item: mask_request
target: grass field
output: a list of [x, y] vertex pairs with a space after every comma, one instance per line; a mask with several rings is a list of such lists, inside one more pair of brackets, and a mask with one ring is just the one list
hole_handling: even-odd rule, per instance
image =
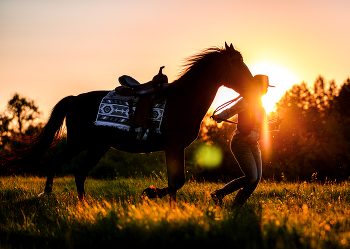
[[143, 189], [152, 185], [160, 187], [166, 186], [165, 175], [156, 176], [148, 178], [123, 178], [112, 180], [96, 180], [90, 179], [86, 180], [87, 202], [78, 201], [73, 176], [55, 179], [53, 194], [47, 198], [36, 198], [43, 189], [45, 179], [32, 177], [0, 177], [0, 248], [134, 248], [138, 247], [161, 248], [188, 248], [194, 246], [198, 248], [214, 248], [220, 246], [235, 248], [350, 248], [350, 189], [349, 182], [303, 183], [295, 183], [263, 181], [244, 206], [239, 209], [231, 208], [234, 195], [227, 196], [221, 209], [217, 210], [210, 198], [209, 193], [223, 184], [189, 181], [178, 193], [178, 204], [176, 209], [170, 209], [167, 197], [156, 200], [141, 200], [139, 197]]

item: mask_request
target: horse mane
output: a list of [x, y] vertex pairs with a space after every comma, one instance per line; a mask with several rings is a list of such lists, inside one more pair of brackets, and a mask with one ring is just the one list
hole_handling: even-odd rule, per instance
[[[184, 63], [178, 74], [176, 79], [169, 86], [166, 90], [167, 93], [176, 92], [179, 90], [182, 90], [188, 87], [188, 82], [192, 82], [196, 77], [206, 71], [211, 64], [215, 61], [220, 62], [224, 62], [228, 61], [227, 57], [233, 55], [232, 53], [229, 55], [227, 52], [227, 50], [221, 47], [209, 47], [209, 48], [202, 50], [198, 53], [193, 55], [186, 58]], [[218, 64], [217, 68], [220, 74], [226, 68], [219, 65]], [[241, 57], [242, 57], [241, 53], [238, 51], [236, 49], [234, 54], [236, 54]]]
[[192, 55], [185, 59], [185, 61], [181, 68], [177, 78], [178, 79], [185, 75], [188, 72], [196, 67], [206, 64], [208, 64], [204, 62], [212, 61], [214, 57], [215, 57], [220, 53], [222, 49], [218, 47], [212, 47], [205, 49], [196, 54]]

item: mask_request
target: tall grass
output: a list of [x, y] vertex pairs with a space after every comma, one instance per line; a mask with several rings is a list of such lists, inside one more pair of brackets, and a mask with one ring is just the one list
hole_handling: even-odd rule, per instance
[[141, 200], [140, 195], [144, 189], [152, 185], [160, 187], [166, 186], [166, 177], [162, 174], [152, 177], [126, 178], [118, 178], [114, 180], [96, 180], [90, 179], [86, 180], [87, 200], [81, 203], [77, 198], [74, 178], [68, 177], [55, 179], [53, 194], [47, 198], [37, 198], [37, 194], [42, 191], [46, 179], [31, 177], [0, 177], [0, 248], [115, 248], [156, 247], [172, 248], [196, 246], [206, 248], [220, 246], [239, 248], [350, 248], [350, 194], [348, 182], [306, 183], [294, 183], [266, 181], [261, 183], [245, 205], [239, 209], [231, 207], [235, 194], [226, 197], [221, 208], [217, 209], [210, 198], [209, 193], [224, 184], [189, 181], [178, 193], [178, 206], [170, 209], [167, 197], [155, 200]]

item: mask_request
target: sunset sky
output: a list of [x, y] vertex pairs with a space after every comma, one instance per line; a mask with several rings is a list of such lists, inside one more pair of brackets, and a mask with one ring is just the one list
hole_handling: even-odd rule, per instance
[[[63, 97], [96, 90], [113, 90], [118, 84], [118, 77], [124, 74], [130, 75], [142, 82], [149, 81], [158, 71], [160, 66], [165, 66], [164, 73], [168, 75], [170, 82], [174, 80], [185, 58], [205, 48], [212, 46], [224, 46], [224, 42], [232, 43], [243, 55], [245, 62], [254, 74], [267, 74], [272, 84], [276, 85], [276, 89], [269, 91], [267, 97], [273, 105], [293, 84], [304, 81], [311, 85], [319, 75], [324, 76], [327, 82], [333, 79], [340, 86], [350, 75], [350, 0], [296, 0], [292, 1], [270, 0], [237, 1], [179, 0], [174, 1], [142, 0], [115, 1], [71, 0], [50, 1], [36, 0], [0, 0], [0, 112], [4, 111], [9, 98], [16, 92], [36, 101], [45, 118], [53, 106]], [[221, 92], [215, 103], [222, 103], [230, 97]]]

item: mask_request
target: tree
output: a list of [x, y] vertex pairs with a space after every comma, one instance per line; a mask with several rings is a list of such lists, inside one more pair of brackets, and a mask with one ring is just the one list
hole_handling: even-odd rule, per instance
[[9, 127], [12, 120], [12, 119], [7, 116], [4, 114], [0, 114], [0, 148], [6, 147], [5, 146], [9, 141], [9, 136], [11, 132], [11, 130]]
[[319, 76], [316, 80], [314, 84], [314, 95], [317, 106], [317, 108], [321, 111], [323, 111], [325, 108], [327, 101], [327, 96], [325, 90], [325, 85], [324, 78], [321, 76]]
[[345, 118], [349, 116], [350, 112], [350, 107], [349, 109], [350, 103], [350, 78], [348, 78], [344, 83], [340, 90], [338, 95], [336, 99], [335, 97], [335, 107], [342, 117], [343, 118]]
[[21, 96], [17, 93], [15, 93], [12, 98], [8, 101], [7, 108], [8, 112], [12, 115], [11, 121], [16, 120], [18, 125], [17, 132], [22, 135], [24, 134], [24, 129], [26, 125], [31, 123], [33, 121], [41, 115], [40, 111], [38, 111], [38, 107], [35, 105], [34, 101]]
[[[350, 139], [349, 133], [347, 130], [350, 124], [349, 120], [350, 79], [340, 88], [339, 95], [334, 81], [329, 82], [329, 88], [327, 88], [323, 77], [319, 76], [314, 83], [314, 93], [310, 92], [305, 83], [293, 86], [281, 99], [277, 105], [277, 115], [287, 118], [281, 125], [281, 130], [272, 143], [273, 150], [272, 167], [281, 174], [283, 172], [287, 179], [292, 180], [298, 179], [303, 180], [309, 179], [313, 173], [317, 173], [319, 179], [331, 178], [346, 179], [350, 171], [348, 164], [350, 157], [349, 143]], [[266, 169], [265, 174], [269, 171]]]
[[32, 136], [36, 134], [41, 128], [41, 123], [37, 124], [33, 122], [42, 114], [38, 111], [38, 107], [35, 105], [34, 101], [21, 96], [16, 92], [8, 102], [5, 112], [0, 113], [0, 149], [4, 149], [7, 151], [22, 146], [20, 142], [15, 139], [16, 135], [21, 135]]
[[[314, 155], [311, 152], [314, 144], [314, 132], [317, 128], [317, 121], [315, 111], [317, 109], [315, 97], [308, 88], [305, 82], [304, 82], [299, 85], [295, 85], [289, 90], [284, 95], [277, 104], [276, 115], [286, 118], [281, 125], [280, 132], [271, 139], [271, 157], [269, 161], [272, 164], [263, 171], [264, 176], [271, 176], [272, 173], [278, 176], [282, 173], [289, 179], [295, 179], [303, 173], [308, 175], [313, 173], [311, 168], [303, 166], [308, 163], [309, 158]], [[306, 172], [307, 170], [311, 170], [311, 172]]]

